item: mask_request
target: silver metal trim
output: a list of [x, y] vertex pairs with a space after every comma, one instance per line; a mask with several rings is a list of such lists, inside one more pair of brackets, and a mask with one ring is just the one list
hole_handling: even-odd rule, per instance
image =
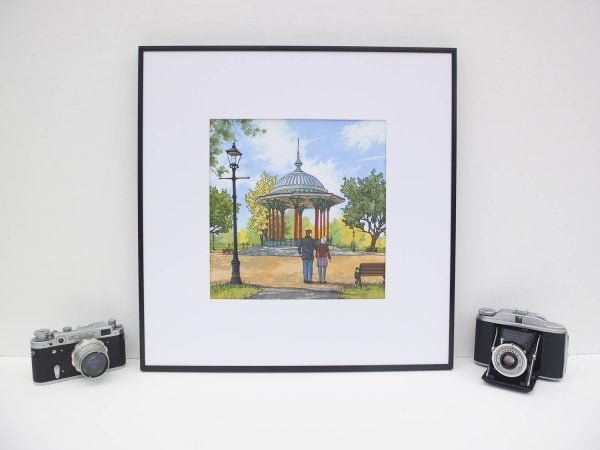
[[491, 308], [484, 308], [486, 313], [484, 314], [478, 314], [477, 318], [482, 321], [500, 325], [524, 328], [544, 332], [559, 334], [567, 334], [566, 328], [562, 325], [548, 321], [541, 315], [523, 310], [519, 310], [503, 309], [497, 310], [495, 314], [490, 314]]
[[[118, 324], [115, 320], [114, 324], [107, 322], [97, 322], [84, 326], [80, 326], [74, 329], [67, 331], [57, 331], [55, 330], [50, 333], [46, 333], [47, 329], [36, 330], [34, 333], [34, 338], [31, 339], [31, 349], [36, 350], [47, 348], [53, 348], [75, 344], [84, 339], [103, 339], [125, 334], [124, 333], [123, 325]], [[101, 330], [110, 329], [110, 333], [105, 335], [101, 335]], [[38, 339], [43, 335], [48, 337], [44, 340]], [[61, 338], [65, 340], [61, 344], [57, 341]]]
[[532, 359], [528, 369], [527, 386], [529, 387], [531, 383], [532, 373], [533, 368], [536, 360], [537, 358], [537, 353], [539, 348], [539, 344], [541, 337], [542, 336], [538, 335], [534, 352], [532, 354]]
[[[104, 343], [96, 339], [84, 339], [75, 346], [71, 356], [71, 359], [73, 367], [86, 378], [98, 378], [105, 374], [110, 366], [110, 359], [108, 354], [108, 350]], [[94, 353], [99, 353], [105, 356], [107, 360], [107, 369], [102, 373], [96, 377], [92, 377], [84, 373], [81, 369], [81, 364], [85, 358]]]
[[[518, 346], [512, 343], [502, 343], [493, 350], [491, 361], [496, 371], [502, 375], [509, 378], [515, 378], [521, 376], [526, 370], [528, 365], [527, 362], [527, 358], [524, 351]], [[515, 370], [513, 371], [505, 369], [502, 365], [499, 359], [499, 355], [504, 352], [508, 352], [514, 355], [518, 362]]]

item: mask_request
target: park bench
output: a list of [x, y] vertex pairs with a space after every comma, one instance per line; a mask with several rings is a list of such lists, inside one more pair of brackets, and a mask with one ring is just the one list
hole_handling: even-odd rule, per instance
[[233, 250], [229, 248], [226, 248], [222, 250], [222, 253], [225, 254], [232, 254], [233, 252]]
[[362, 287], [362, 277], [369, 276], [383, 276], [385, 283], [385, 263], [361, 263], [355, 270], [355, 280], [357, 284]]

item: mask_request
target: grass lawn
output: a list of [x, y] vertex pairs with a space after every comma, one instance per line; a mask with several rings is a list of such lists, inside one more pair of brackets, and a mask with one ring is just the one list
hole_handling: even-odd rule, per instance
[[383, 284], [363, 284], [362, 288], [358, 286], [344, 288], [340, 290], [341, 298], [348, 299], [385, 299], [385, 288]]
[[244, 284], [240, 285], [234, 285], [227, 283], [212, 283], [210, 289], [212, 299], [246, 299], [258, 293], [262, 290], [261, 288], [253, 285]]

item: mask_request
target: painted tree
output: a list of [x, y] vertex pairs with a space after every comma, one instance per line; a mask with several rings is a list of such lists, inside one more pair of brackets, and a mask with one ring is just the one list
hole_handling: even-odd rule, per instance
[[[341, 219], [335, 218], [330, 223], [330, 234], [333, 244], [337, 246], [350, 247], [352, 246], [352, 242], [354, 242], [356, 248], [367, 248], [370, 243], [370, 237], [368, 234], [359, 232], [353, 237], [353, 229], [345, 224]], [[379, 241], [381, 241], [381, 237]]]
[[341, 191], [347, 199], [347, 203], [343, 210], [343, 215], [342, 220], [347, 226], [363, 232], [369, 234], [371, 238], [371, 242], [367, 250], [371, 252], [375, 251], [377, 240], [386, 230], [386, 183], [383, 174], [372, 170], [370, 174], [364, 178], [345, 178], [341, 188]]
[[232, 197], [224, 190], [219, 191], [216, 187], [210, 185], [210, 208], [209, 231], [212, 238], [212, 243], [213, 251], [215, 248], [215, 241], [216, 235], [223, 233], [227, 233], [232, 226], [232, 218], [233, 214], [232, 207]]
[[248, 223], [248, 228], [252, 230], [260, 236], [262, 236], [261, 241], [265, 238], [265, 231], [268, 227], [268, 208], [257, 203], [256, 200], [260, 197], [267, 195], [271, 193], [276, 183], [276, 177], [272, 176], [265, 172], [262, 172], [254, 188], [247, 193], [245, 197], [247, 207], [251, 214]]
[[210, 168], [217, 176], [221, 176], [229, 170], [225, 167], [219, 164], [218, 158], [223, 152], [223, 147], [229, 148], [239, 135], [241, 133], [247, 136], [256, 136], [267, 131], [261, 128], [254, 121], [245, 119], [236, 119], [232, 120], [220, 119], [211, 119], [210, 124], [209, 140], [210, 148]]

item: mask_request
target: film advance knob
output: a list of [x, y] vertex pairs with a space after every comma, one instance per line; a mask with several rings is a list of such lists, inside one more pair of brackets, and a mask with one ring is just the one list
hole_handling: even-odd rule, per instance
[[49, 329], [39, 329], [34, 331], [34, 338], [39, 341], [42, 341], [47, 340], [51, 338], [51, 333]]
[[63, 327], [63, 332], [68, 332], [72, 331], [72, 327], [68, 326], [64, 326], [66, 327]]
[[496, 314], [496, 310], [492, 308], [480, 308], [479, 311], [479, 315], [486, 316], [493, 316]]

